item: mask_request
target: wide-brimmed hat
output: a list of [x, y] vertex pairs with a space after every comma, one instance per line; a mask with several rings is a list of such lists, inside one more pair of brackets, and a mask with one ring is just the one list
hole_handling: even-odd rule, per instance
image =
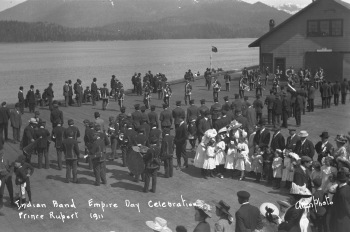
[[289, 155], [290, 156], [296, 160], [300, 160], [301, 159], [298, 154], [294, 153], [295, 152], [290, 152]]
[[312, 195], [312, 194], [308, 188], [307, 188], [305, 183], [303, 186], [300, 186], [296, 184], [293, 181], [292, 186], [290, 190], [290, 194], [295, 196], [299, 196], [305, 198], [311, 197]]
[[227, 128], [225, 127], [221, 128], [218, 132], [218, 134], [222, 133], [226, 133], [227, 132]]
[[335, 141], [341, 143], [345, 143], [343, 144], [347, 143], [348, 140], [347, 139], [342, 133], [341, 135], [337, 135], [337, 136], [335, 140]]
[[237, 129], [241, 127], [242, 125], [242, 124], [235, 120], [233, 120], [230, 124], [230, 126], [229, 124], [230, 129]]
[[225, 202], [222, 200], [218, 201], [220, 202], [215, 203], [215, 206], [224, 213], [230, 217], [232, 217], [232, 216], [229, 211], [230, 210], [230, 206]]
[[194, 207], [201, 210], [209, 217], [213, 216], [212, 215], [212, 212], [211, 211], [212, 207], [208, 204], [206, 203], [202, 200], [199, 200], [199, 199], [192, 205], [196, 206]]
[[215, 138], [217, 134], [217, 131], [214, 129], [210, 129], [206, 131], [204, 135], [209, 138]]
[[27, 122], [34, 124], [37, 124], [37, 122], [35, 118], [29, 118], [31, 119]]
[[289, 208], [291, 206], [290, 203], [289, 203], [285, 201], [278, 200], [277, 202], [279, 205], [280, 209], [285, 208]]
[[153, 220], [155, 221], [146, 221], [146, 225], [150, 228], [156, 231], [163, 232], [169, 232], [173, 231], [167, 226], [167, 221], [165, 219], [158, 217], [157, 217]]
[[262, 216], [263, 215], [265, 217], [267, 212], [269, 212], [273, 215], [279, 216], [279, 210], [277, 206], [272, 203], [268, 202], [266, 202], [262, 204], [261, 205], [259, 209]]
[[304, 131], [300, 131], [298, 134], [299, 137], [308, 137], [309, 136], [308, 132], [303, 130]]
[[329, 138], [329, 136], [328, 132], [321, 132], [323, 133], [319, 136], [322, 138]]

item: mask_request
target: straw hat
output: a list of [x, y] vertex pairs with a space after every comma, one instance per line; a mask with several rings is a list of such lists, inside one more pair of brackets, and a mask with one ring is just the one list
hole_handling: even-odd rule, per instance
[[194, 204], [195, 208], [202, 210], [202, 211], [210, 217], [212, 216], [211, 209], [212, 207], [208, 204], [203, 201], [204, 200], [199, 200], [199, 198]]
[[227, 203], [222, 200], [221, 200], [217, 203], [215, 203], [215, 206], [224, 213], [230, 217], [231, 217], [233, 216], [229, 213], [230, 207]]
[[233, 120], [230, 125], [229, 124], [230, 129], [237, 129], [243, 125], [235, 120]]
[[270, 211], [272, 215], [279, 216], [279, 210], [276, 205], [275, 205], [272, 203], [266, 202], [262, 204], [261, 205], [259, 209], [262, 216], [266, 217], [266, 213], [269, 211]]
[[225, 127], [221, 128], [218, 132], [218, 134], [222, 133], [226, 133], [227, 132], [227, 128]]
[[167, 221], [165, 219], [158, 217], [156, 217], [154, 221], [146, 221], [146, 225], [150, 228], [156, 231], [163, 232], [172, 232], [172, 230], [171, 229], [167, 227]]
[[300, 196], [306, 198], [311, 197], [312, 195], [312, 194], [308, 188], [307, 188], [305, 183], [303, 186], [296, 185], [293, 181], [292, 183], [292, 186], [290, 192], [291, 195]]
[[309, 135], [307, 131], [300, 131], [298, 135], [300, 137], [308, 137]]
[[337, 135], [337, 136], [335, 140], [335, 141], [341, 143], [345, 143], [343, 144], [347, 143], [348, 140], [347, 139], [342, 133], [341, 135]]
[[37, 122], [35, 118], [29, 118], [31, 119], [27, 122], [34, 124], [37, 124]]

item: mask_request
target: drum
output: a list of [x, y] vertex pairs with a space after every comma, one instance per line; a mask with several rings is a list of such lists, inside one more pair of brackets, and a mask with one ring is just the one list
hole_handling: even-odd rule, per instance
[[145, 168], [145, 164], [144, 163], [143, 158], [140, 152], [135, 151], [134, 149], [130, 149], [127, 155], [127, 165], [131, 173], [135, 174], [133, 175], [138, 175], [144, 172]]

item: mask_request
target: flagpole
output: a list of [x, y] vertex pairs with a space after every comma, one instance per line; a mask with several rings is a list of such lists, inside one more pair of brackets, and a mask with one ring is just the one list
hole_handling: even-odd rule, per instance
[[212, 49], [211, 47], [210, 60], [210, 72], [212, 69]]

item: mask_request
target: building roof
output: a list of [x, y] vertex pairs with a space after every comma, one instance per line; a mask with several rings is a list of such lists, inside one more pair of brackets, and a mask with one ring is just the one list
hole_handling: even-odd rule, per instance
[[[315, 7], [317, 5], [322, 1], [320, 0], [316, 0], [301, 10], [284, 21], [262, 36], [247, 46], [250, 47], [260, 47], [260, 45], [261, 41], [268, 37], [272, 34], [277, 31], [281, 28], [287, 24], [291, 21], [292, 21], [300, 15], [311, 8]], [[339, 4], [349, 10], [350, 10], [350, 4], [342, 1], [340, 0], [333, 0], [334, 2]]]

